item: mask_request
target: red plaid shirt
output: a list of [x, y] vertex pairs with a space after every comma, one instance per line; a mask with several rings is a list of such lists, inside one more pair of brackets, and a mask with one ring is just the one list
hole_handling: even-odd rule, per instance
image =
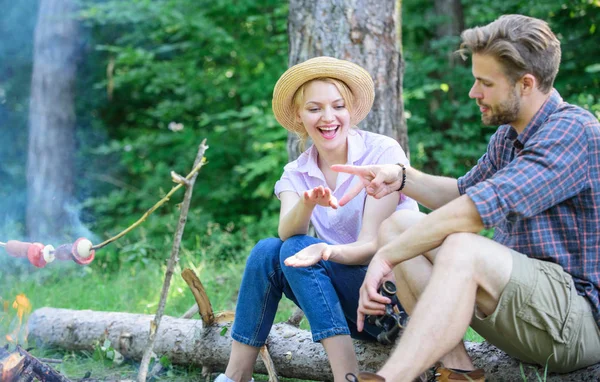
[[600, 327], [600, 124], [597, 118], [582, 108], [564, 102], [557, 91], [553, 90], [552, 94], [521, 134], [517, 135], [516, 131], [509, 125], [500, 126], [491, 138], [487, 151], [479, 160], [477, 165], [457, 181], [461, 195], [467, 193], [476, 205], [486, 228], [495, 227], [494, 240], [521, 253], [537, 259], [558, 263], [572, 276], [579, 294], [588, 298], [597, 322]]

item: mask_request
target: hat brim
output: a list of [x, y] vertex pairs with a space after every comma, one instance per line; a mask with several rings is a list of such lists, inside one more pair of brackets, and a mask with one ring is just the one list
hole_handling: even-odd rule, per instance
[[369, 73], [358, 65], [347, 61], [324, 56], [310, 59], [291, 67], [280, 77], [275, 86], [273, 95], [272, 108], [276, 119], [283, 127], [292, 132], [301, 133], [304, 129], [301, 124], [296, 122], [296, 112], [293, 102], [293, 97], [301, 85], [316, 78], [333, 78], [344, 82], [352, 92], [353, 102], [350, 111], [350, 121], [352, 125], [356, 125], [366, 117], [371, 109], [374, 99], [374, 83]]

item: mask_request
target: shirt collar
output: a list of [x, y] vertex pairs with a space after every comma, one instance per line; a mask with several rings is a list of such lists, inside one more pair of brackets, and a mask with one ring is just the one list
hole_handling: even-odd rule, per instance
[[546, 121], [550, 115], [554, 113], [558, 106], [564, 101], [556, 89], [553, 89], [551, 94], [525, 128], [522, 133], [518, 134], [512, 126], [509, 126], [505, 135], [505, 139], [514, 141], [515, 147], [520, 145], [522, 149], [530, 137], [531, 138]]

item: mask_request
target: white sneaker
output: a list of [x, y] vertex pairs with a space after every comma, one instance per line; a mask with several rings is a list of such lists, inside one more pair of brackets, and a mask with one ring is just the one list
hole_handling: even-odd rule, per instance
[[[222, 373], [213, 381], [216, 382], [236, 382], [229, 378], [223, 373]], [[254, 382], [254, 381], [253, 377], [249, 382]]]

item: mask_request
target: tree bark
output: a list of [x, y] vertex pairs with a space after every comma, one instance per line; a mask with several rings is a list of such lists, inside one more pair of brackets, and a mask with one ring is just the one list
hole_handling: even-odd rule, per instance
[[436, 36], [439, 38], [451, 36], [460, 36], [460, 35], [464, 29], [464, 17], [462, 5], [460, 0], [435, 0], [435, 13], [442, 21], [437, 24], [436, 29]]
[[[462, 5], [460, 0], [435, 0], [435, 15], [440, 21], [436, 27], [436, 37], [438, 40], [452, 37], [458, 38], [464, 29], [464, 15]], [[457, 65], [464, 65], [464, 61], [459, 56], [454, 54], [454, 52], [458, 45], [447, 45], [446, 53], [450, 67], [451, 66]], [[443, 78], [443, 73], [440, 74]]]
[[[58, 347], [67, 350], [92, 350], [97, 343], [109, 339], [112, 347], [128, 358], [140, 361], [148, 338], [148, 326], [154, 316], [137, 314], [70, 310], [66, 309], [42, 308], [33, 312], [28, 321], [29, 340], [40, 346]], [[175, 364], [207, 367], [215, 371], [225, 371], [231, 347], [231, 337], [221, 332], [230, 330], [230, 323], [217, 323], [205, 329], [201, 320], [177, 318], [164, 316], [158, 329], [154, 350], [157, 355], [166, 356]], [[313, 342], [309, 332], [284, 323], [277, 323], [272, 329], [267, 342], [267, 346], [278, 374], [285, 377], [314, 380], [332, 380], [331, 370], [322, 346]], [[486, 343], [467, 343], [467, 348], [476, 367], [483, 367], [486, 372], [486, 381], [523, 381], [520, 362], [508, 356], [493, 346]], [[361, 341], [354, 341], [360, 370], [377, 371], [387, 359], [392, 347]], [[600, 364], [563, 375], [550, 373], [546, 381], [550, 382], [583, 381], [597, 381], [600, 376]], [[528, 381], [538, 381], [536, 374], [543, 377], [544, 369], [530, 365], [523, 365], [524, 373]], [[255, 368], [256, 373], [267, 374], [264, 363], [258, 359]]]
[[[313, 57], [324, 55], [351, 61], [362, 66], [372, 75], [375, 85], [375, 103], [368, 117], [358, 126], [362, 129], [389, 136], [397, 140], [408, 154], [408, 139], [403, 110], [402, 91], [402, 78], [404, 67], [401, 51], [400, 30], [400, 1], [384, 0], [325, 0], [321, 1], [305, 0], [290, 0], [288, 25], [289, 47], [289, 65], [291, 66]], [[288, 149], [289, 159], [294, 160], [300, 153], [297, 143], [299, 139], [293, 134], [288, 135]]]
[[45, 240], [64, 232], [69, 225], [68, 206], [72, 198], [74, 177], [73, 157], [75, 148], [75, 131], [74, 90], [78, 51], [78, 24], [75, 17], [76, 5], [75, 0], [41, 0], [35, 33], [34, 58], [29, 117], [29, 139], [27, 173], [28, 189], [26, 219], [28, 236], [37, 241]]

